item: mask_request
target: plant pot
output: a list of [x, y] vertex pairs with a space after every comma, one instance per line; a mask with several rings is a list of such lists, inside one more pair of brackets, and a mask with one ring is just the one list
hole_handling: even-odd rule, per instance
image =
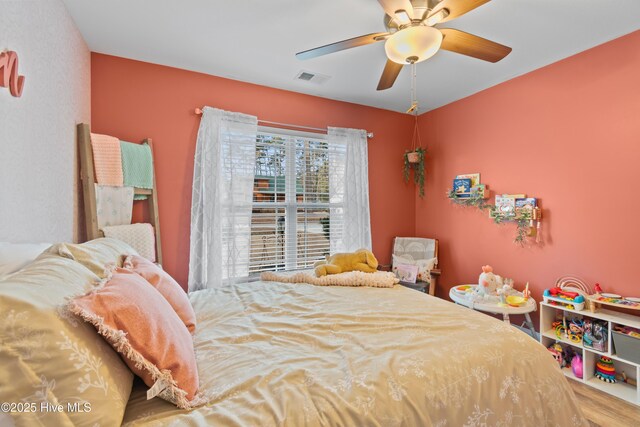
[[407, 153], [407, 158], [409, 163], [414, 164], [419, 163], [420, 161], [420, 153], [416, 152], [410, 152], [412, 153]]

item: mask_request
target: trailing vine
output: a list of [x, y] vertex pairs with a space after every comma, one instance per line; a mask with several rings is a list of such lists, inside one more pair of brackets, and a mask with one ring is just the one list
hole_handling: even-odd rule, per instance
[[[413, 150], [407, 150], [404, 155], [404, 168], [403, 173], [404, 181], [408, 183], [410, 178], [410, 172], [412, 168], [414, 171], [414, 182], [419, 188], [419, 197], [424, 198], [425, 169], [425, 156], [426, 150], [421, 147], [418, 147]], [[419, 159], [418, 163], [413, 163], [409, 162], [408, 155], [413, 152], [418, 153]]]
[[495, 206], [487, 202], [480, 193], [470, 195], [470, 197], [458, 197], [454, 190], [450, 190], [447, 197], [454, 203], [462, 206], [471, 207], [475, 207], [483, 211], [487, 209], [495, 224], [501, 224], [506, 221], [514, 221], [516, 224], [516, 236], [514, 239], [514, 243], [524, 246], [530, 230], [530, 221], [532, 218], [532, 212], [529, 210], [520, 210], [517, 217], [514, 215], [505, 215], [498, 212]]

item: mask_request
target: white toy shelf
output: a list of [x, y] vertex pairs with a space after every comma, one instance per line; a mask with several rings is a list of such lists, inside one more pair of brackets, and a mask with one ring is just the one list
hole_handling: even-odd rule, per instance
[[[548, 347], [557, 342], [564, 347], [570, 346], [576, 354], [582, 355], [583, 365], [583, 379], [577, 378], [573, 373], [571, 367], [562, 368], [562, 372], [570, 379], [575, 380], [636, 405], [640, 406], [640, 391], [637, 382], [640, 377], [640, 364], [630, 361], [618, 356], [613, 347], [612, 332], [614, 325], [622, 325], [640, 329], [640, 317], [599, 308], [597, 312], [571, 310], [562, 306], [540, 302], [540, 341], [543, 346]], [[551, 324], [557, 320], [556, 313], [564, 311], [568, 318], [597, 319], [606, 321], [608, 325], [608, 343], [606, 352], [584, 347], [582, 342], [576, 343], [564, 338], [558, 338]], [[612, 359], [617, 373], [623, 372], [630, 378], [636, 381], [635, 385], [623, 382], [610, 383], [604, 382], [594, 376], [595, 367], [600, 356], [606, 356]]]

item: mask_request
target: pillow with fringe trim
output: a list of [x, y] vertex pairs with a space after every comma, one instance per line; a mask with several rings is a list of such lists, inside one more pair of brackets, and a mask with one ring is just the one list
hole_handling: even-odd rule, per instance
[[124, 268], [131, 270], [140, 275], [155, 288], [156, 288], [169, 303], [181, 319], [189, 331], [193, 334], [196, 327], [196, 316], [185, 291], [170, 275], [155, 264], [142, 256], [130, 255], [125, 257], [123, 264]]
[[149, 397], [157, 396], [174, 404], [179, 408], [186, 409], [199, 405], [200, 396], [196, 396], [199, 380], [192, 338], [182, 321], [162, 295], [142, 277], [134, 272], [120, 268], [113, 268], [95, 291], [71, 300], [67, 306], [70, 311], [95, 327], [100, 335], [122, 356], [129, 368], [151, 388]]

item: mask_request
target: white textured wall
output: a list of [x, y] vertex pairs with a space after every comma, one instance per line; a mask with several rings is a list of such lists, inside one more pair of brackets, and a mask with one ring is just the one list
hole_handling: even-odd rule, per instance
[[12, 50], [18, 52], [20, 74], [26, 76], [22, 98], [12, 97], [7, 89], [0, 87], [0, 241], [25, 242], [48, 242], [77, 240], [77, 175], [75, 133], [75, 123], [90, 121], [90, 52], [61, 0], [0, 0], [0, 50]]

